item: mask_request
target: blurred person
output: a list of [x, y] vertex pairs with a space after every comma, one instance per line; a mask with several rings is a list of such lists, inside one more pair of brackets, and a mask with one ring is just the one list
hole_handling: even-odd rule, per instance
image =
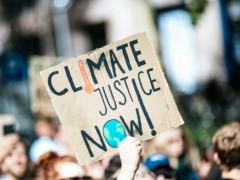
[[45, 117], [42, 117], [38, 118], [35, 124], [35, 131], [38, 137], [33, 143], [30, 149], [30, 157], [32, 161], [36, 163], [38, 161], [39, 157], [46, 153], [50, 151], [53, 151], [59, 153], [61, 148], [60, 143], [53, 137], [55, 136], [57, 132], [57, 128], [55, 127], [54, 120], [53, 118]]
[[84, 166], [85, 173], [87, 177], [91, 177], [93, 179], [103, 179], [105, 174], [105, 169], [101, 162], [102, 161], [97, 161], [99, 162], [95, 162], [89, 165]]
[[47, 152], [47, 153], [40, 157], [38, 161], [38, 163], [41, 169], [39, 176], [40, 180], [68, 180], [79, 179], [84, 178], [85, 173], [83, 168], [78, 164], [76, 159], [70, 156], [60, 156], [55, 152]]
[[65, 155], [74, 156], [74, 153], [71, 147], [66, 135], [62, 125], [60, 123], [58, 126], [58, 129], [54, 137], [57, 142], [58, 142], [60, 146], [60, 150], [59, 150], [61, 155]]
[[[119, 175], [121, 168], [121, 160], [119, 155], [117, 155], [113, 157], [112, 158], [110, 161], [108, 166], [105, 171], [105, 178], [110, 179], [116, 179]], [[134, 180], [154, 180], [155, 178], [154, 174], [152, 174], [141, 162], [140, 165], [135, 175]]]
[[239, 156], [240, 148], [240, 123], [238, 122], [233, 122], [222, 127], [216, 132], [213, 138], [214, 152], [214, 159], [216, 162], [220, 167], [222, 171], [220, 180], [239, 180], [240, 178], [240, 154]]
[[196, 149], [191, 143], [188, 136], [186, 134], [183, 130], [182, 128], [176, 128], [165, 132], [158, 136], [153, 139], [153, 145], [155, 146], [158, 153], [162, 153], [167, 155], [169, 159], [171, 167], [173, 167], [174, 168], [176, 172], [176, 176], [178, 180], [197, 180], [197, 174], [193, 169], [197, 166], [198, 158], [198, 153]]
[[142, 154], [143, 160], [145, 160], [150, 156], [154, 154], [155, 154], [159, 153], [159, 149], [155, 144], [155, 138], [151, 138], [153, 139], [150, 139], [146, 141], [142, 142], [142, 146], [143, 150]]
[[201, 154], [200, 161], [198, 165], [198, 176], [200, 180], [218, 180], [221, 176], [221, 172], [219, 167], [213, 159], [213, 149], [211, 148], [206, 148], [208, 149], [203, 149], [201, 150]]
[[[105, 169], [105, 177], [108, 178], [116, 178], [119, 173], [119, 172], [121, 168], [121, 160], [119, 155], [118, 155], [111, 157], [111, 158], [108, 164], [108, 165]], [[103, 160], [105, 160], [104, 158]], [[108, 158], [107, 160], [109, 160]]]
[[[1, 157], [1, 170], [3, 175], [0, 180], [24, 180], [34, 178], [37, 176], [37, 168], [28, 157], [28, 153], [29, 147], [28, 143], [24, 140], [18, 137], [14, 134], [10, 134], [12, 135], [6, 135], [5, 140], [1, 140], [1, 142], [3, 142], [9, 140], [8, 144], [5, 143], [6, 146], [1, 148], [2, 150], [4, 147], [5, 153], [5, 155]], [[3, 144], [0, 145], [3, 146]]]
[[145, 165], [141, 163], [135, 175], [134, 180], [154, 180], [156, 179], [153, 173], [150, 172]]
[[174, 171], [170, 166], [169, 160], [167, 156], [162, 154], [155, 154], [148, 157], [145, 162], [146, 167], [153, 172], [156, 176], [156, 180], [176, 180], [176, 176]]
[[109, 165], [112, 160], [113, 159], [117, 156], [110, 156], [108, 157], [107, 157], [101, 160], [102, 166], [103, 166], [105, 170], [109, 167]]
[[15, 146], [19, 140], [19, 136], [16, 134], [9, 134], [5, 136], [0, 139], [0, 161], [1, 163], [6, 155], [7, 157], [7, 155], [10, 151], [14, 149]]
[[54, 119], [49, 117], [39, 117], [36, 122], [35, 125], [35, 131], [37, 136], [40, 137], [48, 137], [53, 138], [55, 135], [57, 131], [57, 130], [54, 123]]

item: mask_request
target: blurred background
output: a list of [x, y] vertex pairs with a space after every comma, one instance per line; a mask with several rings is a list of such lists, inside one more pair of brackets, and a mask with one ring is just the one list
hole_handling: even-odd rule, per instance
[[14, 131], [32, 141], [37, 137], [34, 128], [36, 117], [55, 117], [56, 114], [38, 72], [68, 59], [85, 53], [136, 33], [143, 31], [148, 31], [153, 45], [158, 56], [181, 114], [185, 122], [184, 127], [195, 144], [200, 150], [211, 146], [212, 135], [221, 125], [233, 121], [239, 121], [240, 115], [240, 0], [234, 0], [98, 0], [0, 0], [0, 126], [2, 135]]

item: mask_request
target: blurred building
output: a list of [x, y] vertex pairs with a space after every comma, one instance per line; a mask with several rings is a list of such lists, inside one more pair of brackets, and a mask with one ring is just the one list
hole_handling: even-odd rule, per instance
[[34, 114], [32, 109], [31, 83], [29, 86], [29, 73], [28, 69], [32, 55], [59, 57], [69, 58], [80, 55], [138, 32], [148, 31], [149, 35], [163, 67], [187, 126], [197, 128], [193, 135], [202, 144], [209, 145], [212, 132], [222, 123], [238, 119], [240, 115], [237, 110], [240, 105], [239, 83], [240, 53], [240, 3], [236, 0], [188, 0], [184, 1], [178, 0], [74, 0], [0, 0], [0, 7], [0, 76], [1, 80], [0, 87], [0, 114], [13, 114], [17, 121], [17, 129], [22, 132], [31, 131], [34, 123]]

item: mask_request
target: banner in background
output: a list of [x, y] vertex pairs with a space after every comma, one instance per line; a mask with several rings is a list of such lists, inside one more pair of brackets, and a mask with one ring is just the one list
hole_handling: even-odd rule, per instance
[[49, 68], [58, 64], [68, 59], [54, 57], [46, 56], [33, 56], [30, 58], [29, 65], [29, 77], [30, 81], [31, 99], [31, 108], [33, 112], [33, 113], [44, 116], [56, 116], [56, 114], [50, 98], [40, 75], [40, 72], [45, 69]]

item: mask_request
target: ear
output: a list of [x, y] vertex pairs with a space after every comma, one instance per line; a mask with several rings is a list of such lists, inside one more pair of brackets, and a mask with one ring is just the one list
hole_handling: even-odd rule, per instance
[[221, 161], [219, 157], [217, 152], [215, 152], [213, 156], [214, 161], [219, 165], [221, 164]]

